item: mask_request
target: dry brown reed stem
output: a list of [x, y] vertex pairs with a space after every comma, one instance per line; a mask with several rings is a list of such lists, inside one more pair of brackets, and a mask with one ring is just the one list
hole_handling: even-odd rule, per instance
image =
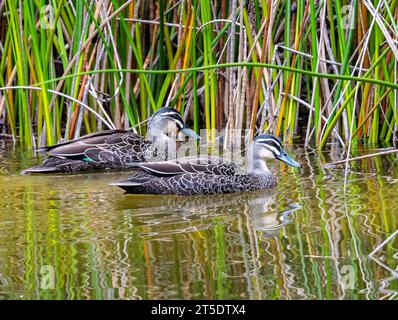
[[[94, 60], [96, 49], [98, 46], [99, 40], [97, 40], [91, 53], [90, 59], [88, 65], [87, 62], [91, 46], [91, 43], [85, 48], [83, 60], [83, 64], [85, 71], [89, 71]], [[78, 118], [80, 107], [78, 104], [73, 112], [73, 116], [71, 121], [69, 135], [69, 139], [73, 139], [75, 132], [76, 122]], [[86, 82], [88, 78], [88, 75], [84, 75], [80, 85], [78, 96], [78, 101], [82, 101], [83, 94], [85, 90]], [[96, 8], [96, 10], [93, 17], [97, 20], [100, 13], [101, 7], [100, 3]], [[95, 25], [93, 21], [89, 29], [89, 34], [93, 33], [95, 29]]]
[[390, 149], [388, 150], [379, 152], [351, 158], [346, 159], [333, 162], [329, 163], [323, 164], [324, 167], [329, 168], [339, 164], [345, 164], [348, 162], [356, 161], [368, 158], [370, 158], [378, 156], [382, 156], [390, 154], [398, 153], [398, 149]]
[[[134, 7], [134, 2], [132, 2], [129, 6], [129, 18], [137, 19], [138, 17], [140, 7], [141, 3], [141, 0], [137, 0]], [[128, 73], [126, 74], [125, 89], [125, 93], [126, 101], [130, 101], [130, 96], [131, 80], [132, 74]], [[130, 42], [128, 46], [127, 61], [126, 68], [130, 69], [132, 67], [133, 57], [133, 50], [131, 45]], [[130, 31], [132, 39], [135, 39], [135, 28], [136, 24], [132, 21], [128, 23], [130, 26]], [[124, 127], [126, 130], [129, 126], [128, 118], [127, 114], [127, 110], [125, 110], [124, 115]]]
[[[17, 69], [15, 65], [9, 77], [6, 85], [9, 86], [11, 86], [14, 81], [16, 74]], [[3, 113], [5, 102], [5, 95], [2, 95], [0, 102], [0, 115], [4, 114]]]
[[[251, 114], [250, 129], [248, 142], [250, 143], [252, 141], [255, 130], [257, 117], [258, 104], [259, 104], [260, 89], [262, 88], [263, 72], [263, 68], [259, 68], [259, 75], [258, 80], [256, 84], [253, 102], [252, 103]], [[263, 33], [263, 40], [261, 56], [260, 62], [263, 63], [265, 62], [266, 54], [265, 56], [267, 46], [267, 42], [268, 30], [270, 24], [270, 20], [268, 17]], [[268, 0], [268, 8], [271, 8], [271, 1], [273, 0]]]
[[[179, 56], [178, 63], [179, 67], [185, 68], [187, 65], [189, 57], [189, 53], [192, 39], [193, 27], [193, 23], [195, 18], [191, 9], [191, 1], [188, 1], [187, 7], [188, 9], [187, 17], [187, 21], [189, 21], [190, 28], [180, 28], [178, 34], [179, 39], [178, 43], [181, 45], [187, 38], [186, 42], [190, 44], [186, 46], [184, 54]], [[177, 75], [175, 80], [177, 83], [178, 79], [181, 87], [183, 85], [185, 78], [185, 74]], [[183, 96], [181, 94], [178, 99], [177, 110], [181, 110], [181, 105]], [[174, 97], [178, 90], [177, 86], [174, 91]], [[180, 25], [182, 22], [182, 14], [181, 12]]]
[[[293, 73], [290, 73], [289, 76], [285, 90], [285, 95], [283, 96], [279, 114], [277, 125], [277, 127], [275, 131], [276, 136], [280, 136], [282, 126], [282, 122], [288, 95], [291, 85], [293, 77]], [[300, 26], [300, 30], [298, 36], [295, 40], [295, 45], [294, 47], [298, 52], [300, 39], [305, 29], [304, 26], [307, 22], [309, 11], [309, 6], [310, 2], [308, 1], [305, 9], [304, 18], [303, 18]], [[297, 55], [298, 54], [294, 54], [292, 59], [291, 66], [292, 67], [294, 67], [296, 63]]]
[[[127, 0], [127, 1], [111, 14], [110, 15], [111, 8], [108, 8], [107, 14], [107, 18], [103, 21], [102, 22], [98, 28], [99, 29], [96, 28], [93, 32], [88, 35], [87, 39], [82, 45], [79, 52], [78, 52], [73, 56], [68, 65], [65, 69], [63, 73], [63, 77], [64, 76], [68, 75], [72, 68], [75, 64], [77, 59], [81, 52], [86, 49], [86, 47], [90, 45], [92, 41], [98, 34], [98, 30], [102, 30], [109, 22], [110, 21], [130, 4], [130, 3], [134, 1], [135, 0]], [[60, 80], [57, 85], [55, 91], [61, 91], [62, 88], [64, 84], [64, 80]], [[55, 101], [57, 97], [55, 96], [51, 99], [50, 106], [50, 110], [52, 109], [55, 103]]]

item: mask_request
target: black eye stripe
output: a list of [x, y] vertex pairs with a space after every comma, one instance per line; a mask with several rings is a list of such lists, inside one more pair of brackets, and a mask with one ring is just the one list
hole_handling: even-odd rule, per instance
[[173, 121], [175, 122], [177, 126], [180, 130], [184, 128], [184, 122], [181, 116], [177, 115], [168, 115], [164, 118], [167, 119], [169, 121]]
[[170, 116], [172, 118], [179, 121], [183, 121], [182, 117], [181, 116], [177, 114], [174, 114]]
[[262, 144], [271, 146], [275, 148], [279, 151], [281, 151], [282, 148], [281, 148], [280, 144], [273, 140], [269, 139], [265, 140], [258, 140], [258, 142]]
[[169, 112], [165, 113], [159, 113], [159, 116], [168, 117], [172, 118], [176, 120], [182, 121], [183, 120], [180, 114], [178, 113]]
[[168, 116], [174, 120], [176, 120], [176, 122], [181, 123], [183, 123], [183, 120], [181, 116], [176, 114]]
[[269, 142], [268, 140], [268, 145], [272, 146], [279, 150], [280, 148], [279, 144], [278, 144], [275, 142], [271, 140]]
[[174, 111], [166, 111], [162, 110], [162, 112], [157, 113], [154, 114], [154, 118], [158, 118], [158, 116], [160, 120], [161, 118], [165, 119], [170, 118], [168, 119], [174, 120], [180, 124], [184, 125], [183, 124], [184, 122], [182, 117], [178, 112]]

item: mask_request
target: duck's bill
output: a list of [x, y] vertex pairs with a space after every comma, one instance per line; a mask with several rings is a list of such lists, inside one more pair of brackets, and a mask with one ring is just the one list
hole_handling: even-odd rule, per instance
[[196, 132], [191, 129], [187, 127], [184, 127], [184, 128], [180, 130], [180, 132], [186, 135], [195, 139], [196, 140], [201, 140], [201, 138]]
[[276, 158], [281, 161], [293, 167], [297, 168], [301, 168], [301, 166], [298, 162], [294, 160], [284, 152], [280, 152], [282, 153], [278, 156]]

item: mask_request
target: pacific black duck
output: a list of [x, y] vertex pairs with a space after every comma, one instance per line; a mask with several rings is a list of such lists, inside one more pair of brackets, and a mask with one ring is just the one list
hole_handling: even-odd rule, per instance
[[133, 163], [141, 162], [167, 160], [176, 158], [176, 137], [179, 131], [194, 138], [199, 139], [198, 135], [186, 126], [180, 114], [176, 109], [165, 107], [158, 110], [149, 120], [147, 138], [128, 130], [108, 130], [86, 135], [78, 139], [55, 145], [46, 147], [42, 150], [48, 152], [50, 157], [45, 160], [42, 164], [22, 171], [22, 174], [31, 173], [72, 173], [100, 169], [123, 169], [130, 168]]
[[129, 193], [138, 194], [176, 194], [183, 195], [229, 193], [260, 190], [276, 187], [276, 179], [266, 165], [266, 161], [272, 159], [277, 159], [293, 167], [299, 168], [301, 165], [290, 157], [285, 152], [279, 139], [272, 135], [266, 134], [262, 134], [257, 136], [248, 148], [247, 159], [247, 171], [240, 167], [235, 163], [221, 158], [201, 157], [182, 158], [177, 161], [170, 161], [143, 163], [135, 164], [141, 170], [132, 175], [128, 180], [112, 183]]

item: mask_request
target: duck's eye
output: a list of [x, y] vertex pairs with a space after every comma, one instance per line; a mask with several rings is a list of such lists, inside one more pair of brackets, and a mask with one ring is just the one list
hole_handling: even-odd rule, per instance
[[281, 148], [279, 144], [272, 140], [268, 140], [264, 141], [258, 141], [262, 144], [268, 147], [268, 146], [274, 148], [279, 151]]
[[280, 147], [276, 142], [272, 141], [267, 141], [267, 142], [266, 144], [275, 148], [278, 150], [280, 149]]

